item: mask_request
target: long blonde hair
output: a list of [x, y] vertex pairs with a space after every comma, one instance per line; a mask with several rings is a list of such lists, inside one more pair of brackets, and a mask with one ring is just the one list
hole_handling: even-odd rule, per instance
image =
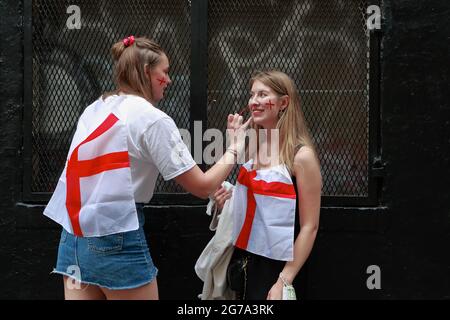
[[[298, 150], [303, 146], [309, 146], [313, 151], [318, 161], [317, 152], [311, 137], [303, 112], [301, 108], [300, 99], [297, 89], [292, 79], [286, 74], [277, 70], [269, 70], [265, 71], [256, 71], [252, 76], [250, 80], [250, 89], [255, 81], [259, 81], [271, 88], [274, 92], [280, 96], [289, 96], [289, 103], [286, 109], [281, 114], [276, 127], [279, 131], [280, 140], [279, 145], [280, 154], [279, 155], [281, 163], [286, 165], [291, 174], [293, 173], [294, 165], [294, 158]], [[260, 125], [252, 124], [253, 129], [257, 130], [257, 137], [258, 141], [257, 150], [259, 150], [259, 134], [258, 130], [262, 129]]]
[[127, 47], [122, 40], [117, 42], [112, 46], [111, 51], [114, 63], [114, 80], [116, 87], [116, 91], [105, 93], [102, 97], [103, 99], [120, 91], [137, 95], [142, 97], [150, 102], [152, 101], [153, 97], [151, 82], [145, 71], [146, 64], [150, 69], [157, 65], [161, 60], [162, 55], [166, 52], [155, 42], [145, 37], [136, 37], [133, 44]]

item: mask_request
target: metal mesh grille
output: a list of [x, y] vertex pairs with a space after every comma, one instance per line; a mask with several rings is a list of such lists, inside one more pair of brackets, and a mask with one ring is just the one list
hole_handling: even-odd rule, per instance
[[208, 126], [225, 129], [225, 120], [228, 113], [239, 110], [247, 105], [249, 88], [248, 83], [251, 73], [258, 69], [278, 69], [290, 75], [296, 83], [301, 97], [303, 110], [318, 148], [324, 183], [323, 195], [332, 196], [368, 196], [368, 178], [369, 64], [369, 36], [366, 30], [366, 1], [272, 0], [251, 0], [231, 1], [209, 0], [209, 24], [208, 97], [209, 101]]
[[[330, 196], [368, 196], [369, 54], [369, 37], [365, 24], [367, 3], [363, 0], [342, 1], [296, 0], [253, 0], [231, 1], [208, 0], [208, 128], [225, 129], [225, 120], [228, 113], [242, 109], [247, 104], [249, 75], [256, 69], [276, 68], [286, 72], [293, 78], [299, 89], [303, 109], [318, 148], [324, 182], [323, 194]], [[72, 3], [68, 1], [34, 0], [33, 5], [33, 45], [32, 169], [31, 192], [51, 192], [54, 188], [63, 166], [78, 117], [85, 108], [104, 92], [112, 89], [112, 66], [109, 49], [114, 42], [129, 34], [146, 35], [155, 39], [165, 48], [170, 59], [172, 84], [159, 107], [173, 117], [179, 128], [190, 128], [190, 77], [191, 31], [190, 1], [182, 0], [170, 1], [160, 0], [96, 1], [80, 0], [75, 3], [81, 9], [81, 29], [70, 29], [65, 25], [69, 15], [66, 10]], [[155, 192], [181, 192], [173, 182], [164, 183], [160, 177]]]
[[[171, 76], [173, 83], [167, 93], [167, 97], [158, 107], [171, 115], [180, 128], [189, 128], [190, 78], [190, 13], [189, 2], [184, 0], [121, 1], [105, 0], [98, 1], [78, 0], [75, 4], [80, 8], [81, 29], [69, 29], [65, 23], [74, 11], [66, 11], [73, 1], [33, 0], [33, 97], [32, 120], [32, 169], [31, 192], [49, 192], [53, 191], [65, 162], [67, 153], [77, 120], [82, 111], [103, 93], [114, 88], [112, 77], [112, 63], [109, 50], [113, 43], [130, 34], [147, 36], [159, 42], [166, 51], [171, 61]], [[166, 183], [159, 179], [155, 192], [175, 192], [180, 190], [172, 182]]]

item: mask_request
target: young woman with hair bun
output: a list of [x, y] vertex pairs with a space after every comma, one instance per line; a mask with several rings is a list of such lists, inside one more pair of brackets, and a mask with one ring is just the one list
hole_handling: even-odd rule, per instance
[[64, 290], [66, 299], [158, 299], [157, 269], [153, 263], [143, 229], [144, 221], [143, 206], [151, 200], [159, 173], [166, 180], [173, 179], [187, 191], [198, 197], [206, 199], [227, 177], [236, 163], [237, 156], [244, 148], [244, 136], [250, 120], [243, 124], [243, 118], [237, 114], [228, 116], [228, 126], [231, 144], [220, 160], [205, 173], [196, 164], [181, 138], [179, 131], [171, 117], [157, 108], [158, 102], [164, 98], [165, 90], [171, 83], [169, 72], [169, 60], [163, 49], [155, 42], [145, 37], [129, 36], [113, 45], [111, 50], [114, 63], [114, 76], [116, 90], [105, 94], [86, 108], [80, 117], [68, 154], [66, 165], [44, 214], [63, 226], [58, 252], [57, 265], [53, 272], [64, 275]]

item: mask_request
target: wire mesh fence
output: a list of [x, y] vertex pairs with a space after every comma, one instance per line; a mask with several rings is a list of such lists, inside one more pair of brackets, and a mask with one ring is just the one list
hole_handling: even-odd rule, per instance
[[[33, 0], [33, 96], [32, 119], [32, 167], [31, 188], [32, 192], [51, 192], [54, 188], [64, 165], [72, 136], [79, 116], [83, 110], [104, 92], [114, 89], [112, 70], [113, 65], [110, 56], [110, 47], [117, 41], [130, 34], [147, 36], [156, 40], [164, 48], [171, 60], [171, 76], [173, 83], [167, 91], [167, 97], [158, 107], [171, 115], [180, 128], [189, 128], [190, 78], [190, 14], [189, 3], [183, 0], [173, 1], [158, 0], [146, 1], [96, 1], [82, 0], [76, 1], [81, 16], [80, 29], [67, 27], [67, 20], [71, 17], [67, 12], [73, 1]], [[157, 183], [155, 192], [178, 192], [182, 190], [172, 182], [164, 182], [161, 177]]]
[[252, 71], [260, 69], [278, 69], [290, 75], [296, 83], [300, 94], [303, 109], [318, 148], [324, 182], [324, 195], [335, 196], [366, 196], [368, 188], [369, 55], [369, 36], [366, 30], [366, 1], [320, 1], [290, 0], [276, 1], [254, 0], [231, 1], [209, 0], [209, 11], [208, 94], [210, 102], [208, 113], [208, 127], [224, 128], [224, 115], [240, 109], [248, 103], [249, 81]]
[[[364, 196], [368, 195], [369, 143], [369, 35], [365, 26], [367, 2], [362, 0], [344, 1], [292, 0], [248, 0], [234, 1], [208, 0], [208, 7], [208, 52], [208, 84], [207, 127], [225, 130], [226, 114], [240, 109], [248, 103], [248, 83], [251, 73], [258, 69], [278, 69], [290, 75], [296, 83], [301, 97], [303, 109], [319, 153], [324, 181], [324, 196]], [[170, 59], [172, 84], [158, 107], [170, 115], [180, 128], [189, 129], [191, 117], [190, 103], [191, 71], [191, 1], [181, 0], [76, 1], [81, 17], [79, 29], [68, 28], [67, 21], [72, 1], [34, 0], [32, 4], [32, 46], [33, 50], [32, 87], [32, 94], [31, 127], [31, 164], [30, 191], [42, 193], [52, 192], [66, 160], [67, 153], [77, 120], [84, 109], [104, 92], [113, 90], [112, 63], [109, 50], [113, 43], [130, 34], [148, 36], [159, 42], [166, 51]], [[155, 193], [181, 193], [181, 189], [172, 182], [165, 182], [159, 178]]]

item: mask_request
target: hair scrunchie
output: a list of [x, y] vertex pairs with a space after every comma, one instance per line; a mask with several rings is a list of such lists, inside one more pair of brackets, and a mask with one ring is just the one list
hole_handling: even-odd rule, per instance
[[132, 35], [128, 37], [124, 39], [123, 40], [123, 44], [126, 46], [124, 47], [128, 47], [132, 45], [135, 41], [135, 37]]

